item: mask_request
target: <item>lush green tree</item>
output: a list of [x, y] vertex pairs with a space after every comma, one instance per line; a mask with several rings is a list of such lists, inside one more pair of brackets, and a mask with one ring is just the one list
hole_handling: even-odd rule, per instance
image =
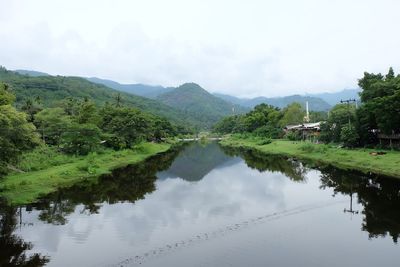
[[283, 109], [283, 116], [281, 120], [280, 121], [280, 125], [282, 126], [298, 124], [303, 123], [305, 115], [305, 111], [299, 103], [293, 103]]
[[358, 142], [359, 136], [354, 126], [350, 124], [346, 124], [348, 125], [345, 125], [341, 128], [340, 139], [344, 146], [349, 147], [354, 147], [358, 145]]
[[82, 155], [86, 155], [90, 152], [96, 151], [100, 145], [101, 138], [101, 133], [100, 129], [96, 126], [92, 124], [80, 124], [74, 123], [69, 126], [67, 130], [62, 133], [61, 137], [60, 146], [65, 153], [71, 154]]
[[21, 153], [30, 149], [39, 144], [39, 139], [34, 125], [26, 120], [26, 114], [18, 111], [13, 107], [11, 105], [14, 98], [4, 85], [0, 84], [1, 91], [0, 100], [0, 166], [0, 174], [5, 174], [7, 171], [7, 165], [10, 164], [15, 163]]
[[97, 125], [100, 121], [101, 119], [98, 113], [97, 107], [96, 106], [94, 102], [88, 99], [85, 99], [79, 106], [79, 107], [76, 118], [77, 122], [81, 124], [85, 124], [89, 123]]
[[101, 110], [102, 120], [100, 124], [100, 128], [107, 133], [114, 134], [119, 137], [124, 141], [126, 147], [131, 147], [142, 140], [146, 140], [151, 132], [151, 127], [152, 125], [150, 116], [136, 109], [132, 108], [121, 108], [109, 106]]
[[346, 104], [338, 104], [331, 109], [329, 113], [329, 117], [326, 124], [321, 127], [321, 136], [323, 141], [328, 142], [341, 142], [340, 137], [341, 131], [343, 126], [350, 123], [352, 124], [356, 121], [355, 112], [355, 106]]
[[62, 108], [48, 108], [41, 111], [35, 115], [35, 124], [40, 132], [45, 143], [52, 145], [59, 145], [61, 136], [70, 126], [72, 122], [71, 121], [71, 117], [66, 114]]
[[15, 100], [15, 95], [12, 93], [7, 84], [4, 84], [0, 82], [0, 105], [8, 105], [12, 104]]
[[[360, 95], [364, 107], [363, 111], [367, 114], [364, 117], [362, 129], [371, 129], [375, 127], [382, 132], [387, 134], [400, 133], [400, 75], [395, 76], [392, 68], [390, 68], [388, 73], [385, 77], [381, 74], [372, 74], [365, 72], [363, 78], [359, 80], [359, 86], [363, 89]], [[367, 123], [370, 125], [365, 125]]]

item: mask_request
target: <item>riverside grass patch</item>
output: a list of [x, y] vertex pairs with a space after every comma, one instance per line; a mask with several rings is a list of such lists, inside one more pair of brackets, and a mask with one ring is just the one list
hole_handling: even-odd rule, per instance
[[385, 150], [386, 154], [382, 155], [372, 156], [370, 153], [378, 151], [375, 149], [360, 148], [354, 149], [348, 149], [339, 147], [334, 145], [324, 144], [315, 144], [310, 142], [275, 139], [270, 144], [264, 145], [259, 145], [260, 139], [251, 137], [247, 138], [242, 136], [232, 136], [220, 141], [221, 145], [235, 147], [240, 147], [252, 149], [256, 149], [267, 154], [275, 154], [288, 156], [318, 162], [324, 164], [328, 164], [343, 169], [348, 169], [357, 170], [366, 173], [371, 173], [400, 178], [400, 151]]
[[[28, 171], [23, 173], [13, 173], [5, 177], [0, 180], [0, 196], [6, 199], [9, 204], [16, 205], [27, 204], [36, 200], [40, 197], [55, 191], [60, 188], [71, 186], [76, 183], [87, 180], [94, 179], [103, 174], [109, 173], [113, 169], [140, 162], [151, 156], [168, 150], [172, 144], [162, 143], [141, 143], [133, 149], [129, 149], [118, 151], [110, 150], [106, 150], [101, 153], [92, 153], [86, 156], [72, 156], [58, 155], [58, 152], [51, 149], [39, 157], [39, 155], [43, 148], [39, 148], [39, 151], [30, 152], [20, 164], [19, 167]], [[47, 162], [42, 162], [42, 160], [54, 157], [54, 160]], [[25, 160], [30, 161], [28, 165]]]

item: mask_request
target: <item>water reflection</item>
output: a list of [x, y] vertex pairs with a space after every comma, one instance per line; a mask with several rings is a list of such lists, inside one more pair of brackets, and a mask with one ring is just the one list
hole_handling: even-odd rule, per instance
[[301, 181], [305, 181], [305, 175], [309, 169], [303, 164], [299, 161], [281, 156], [273, 155], [266, 155], [256, 150], [242, 149], [236, 149], [225, 147], [224, 146], [223, 150], [227, 155], [234, 156], [238, 156], [242, 157], [245, 161], [248, 167], [255, 169], [261, 172], [266, 171], [283, 173], [294, 181], [300, 182]]
[[[164, 244], [164, 249], [186, 242], [188, 237], [207, 237], [216, 229], [234, 225], [238, 222], [247, 222], [252, 218], [277, 216], [296, 207], [311, 204], [315, 207], [332, 202], [332, 195], [342, 200], [344, 195], [353, 204], [345, 210], [359, 211], [357, 225], [372, 238], [390, 236], [397, 244], [400, 228], [400, 181], [387, 178], [371, 177], [327, 167], [317, 170], [296, 160], [275, 156], [266, 156], [255, 151], [222, 148], [216, 143], [206, 144], [192, 143], [180, 148], [154, 157], [143, 163], [116, 170], [112, 174], [101, 176], [97, 182], [87, 182], [59, 191], [44, 198], [40, 202], [18, 209], [5, 206], [0, 207], [1, 225], [0, 266], [44, 266], [49, 259], [39, 254], [49, 255], [51, 266], [84, 266], [107, 262], [115, 262], [139, 254], [143, 255]], [[317, 211], [313, 216], [327, 213], [323, 216], [334, 219], [344, 215], [339, 209]], [[324, 231], [340, 233], [343, 229], [336, 229], [335, 223], [326, 223]], [[21, 221], [29, 222], [29, 227], [22, 225], [19, 232], [17, 227]], [[280, 222], [293, 228], [293, 221]], [[311, 217], [310, 227], [318, 228]], [[341, 227], [347, 227], [350, 222], [342, 221]], [[365, 236], [357, 241], [362, 245]], [[309, 220], [306, 214], [300, 220]], [[95, 253], [97, 262], [92, 261]], [[285, 242], [293, 242], [290, 237]]]
[[159, 179], [168, 178], [174, 177], [183, 179], [189, 181], [198, 181], [205, 177], [209, 172], [218, 167], [232, 160], [232, 158], [221, 150], [219, 145], [215, 142], [207, 143], [194, 142], [189, 144], [185, 148], [174, 161], [170, 167], [165, 171], [158, 174]]
[[144, 198], [145, 194], [153, 192], [156, 189], [155, 182], [157, 178], [156, 173], [169, 167], [181, 149], [177, 148], [153, 157], [141, 164], [132, 165], [122, 168], [114, 170], [111, 174], [99, 177], [98, 181], [85, 182], [66, 189], [62, 189], [55, 193], [49, 195], [44, 198], [38, 203], [34, 204], [34, 208], [40, 211], [39, 219], [48, 223], [64, 225], [67, 221], [67, 216], [75, 211], [77, 204], [82, 206], [80, 213], [97, 214], [103, 203], [112, 204], [125, 201], [132, 203]]
[[400, 184], [399, 180], [387, 177], [371, 177], [357, 173], [348, 172], [333, 168], [326, 168], [321, 171], [321, 188], [325, 188], [329, 187], [334, 189], [335, 194], [339, 193], [351, 196], [354, 194], [357, 196], [358, 203], [362, 204], [363, 208], [362, 214], [364, 215], [362, 227], [362, 230], [368, 232], [370, 238], [384, 237], [390, 235], [396, 244], [400, 233]]
[[38, 267], [43, 266], [49, 261], [48, 258], [36, 253], [29, 255], [26, 253], [33, 248], [32, 243], [26, 242], [20, 237], [13, 233], [17, 227], [17, 221], [18, 209], [10, 207], [0, 204], [0, 266], [5, 267], [19, 266], [22, 267]]

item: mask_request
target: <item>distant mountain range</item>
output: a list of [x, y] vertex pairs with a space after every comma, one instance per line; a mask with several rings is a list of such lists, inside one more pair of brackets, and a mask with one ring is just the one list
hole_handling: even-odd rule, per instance
[[258, 97], [250, 99], [233, 97], [233, 96], [221, 94], [213, 94], [216, 96], [227, 101], [241, 105], [245, 107], [251, 108], [262, 103], [265, 103], [276, 107], [283, 108], [294, 102], [297, 102], [304, 106], [308, 100], [310, 110], [317, 111], [328, 111], [332, 106], [320, 98], [308, 96], [295, 95], [283, 97], [270, 98], [262, 97]]
[[[112, 80], [102, 79], [94, 77], [90, 78], [80, 78], [74, 77], [74, 79], [86, 79], [90, 88], [101, 88], [99, 93], [102, 97], [106, 94], [103, 90], [108, 90], [109, 94], [115, 94], [112, 89], [129, 94], [129, 102], [141, 109], [145, 111], [159, 115], [163, 115], [171, 120], [184, 122], [191, 121], [192, 125], [196, 125], [201, 128], [208, 128], [218, 120], [227, 115], [244, 113], [259, 104], [264, 103], [281, 108], [283, 108], [292, 103], [297, 102], [303, 105], [308, 101], [310, 110], [317, 111], [327, 111], [342, 100], [352, 98], [359, 99], [359, 89], [349, 89], [333, 93], [325, 93], [301, 95], [295, 95], [270, 98], [266, 97], [246, 98], [240, 98], [229, 95], [216, 93], [211, 94], [195, 83], [187, 83], [177, 88], [171, 87], [156, 86], [141, 84], [121, 84]], [[51, 76], [47, 73], [27, 70], [15, 70], [24, 76], [37, 77], [47, 76], [54, 77], [63, 77], [63, 79], [70, 79], [73, 77]], [[66, 88], [70, 94], [80, 96], [85, 94], [76, 90], [72, 94], [70, 89]], [[112, 101], [112, 97], [108, 96], [106, 101]], [[100, 98], [93, 93], [91, 97]], [[57, 93], [63, 95], [63, 93]]]
[[[32, 71], [21, 70], [17, 71], [8, 71], [3, 68], [0, 72], [0, 81], [10, 84], [16, 93], [17, 97], [17, 104], [20, 105], [29, 98], [33, 99], [39, 96], [45, 106], [50, 106], [68, 97], [78, 98], [82, 99], [86, 97], [101, 105], [107, 103], [114, 103], [116, 94], [117, 95], [119, 91], [122, 97], [123, 105], [132, 106], [149, 113], [164, 117], [179, 125], [193, 127], [200, 129], [209, 129], [215, 123], [224, 117], [229, 115], [246, 112], [248, 109], [223, 100], [209, 93], [198, 85], [193, 83], [188, 83], [176, 88], [167, 88], [143, 85], [122, 85], [112, 81], [93, 78], [70, 77], [62, 76], [53, 76], [43, 73]], [[133, 94], [133, 90], [143, 95], [151, 95], [154, 99]]]
[[306, 94], [308, 95], [305, 96], [310, 96], [320, 98], [327, 102], [328, 103], [333, 106], [337, 104], [342, 100], [351, 99], [355, 99], [359, 101], [360, 99], [359, 93], [361, 92], [361, 89], [357, 88], [359, 89], [346, 89], [338, 92], [330, 93]]
[[165, 93], [172, 91], [175, 87], [170, 87], [154, 86], [142, 84], [121, 84], [117, 82], [110, 80], [102, 79], [94, 77], [90, 78], [87, 78], [89, 81], [107, 86], [108, 87], [121, 91], [137, 95], [154, 99], [155, 98], [159, 95]]

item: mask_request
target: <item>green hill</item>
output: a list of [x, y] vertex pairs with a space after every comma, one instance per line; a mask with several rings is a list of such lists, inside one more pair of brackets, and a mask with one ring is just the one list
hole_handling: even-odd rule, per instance
[[53, 76], [38, 76], [25, 75], [0, 67], [0, 81], [7, 83], [12, 88], [16, 95], [16, 103], [17, 107], [22, 105], [27, 100], [39, 97], [43, 106], [48, 107], [55, 105], [56, 103], [69, 97], [83, 99], [86, 97], [92, 99], [96, 104], [101, 105], [107, 103], [115, 103], [115, 97], [120, 93], [122, 100], [122, 105], [135, 107], [143, 111], [151, 113], [155, 115], [162, 116], [179, 125], [194, 126], [199, 125], [197, 121], [188, 114], [169, 106], [155, 100], [150, 99], [118, 91], [99, 84], [93, 83], [83, 78], [77, 77]]
[[222, 118], [229, 115], [247, 112], [247, 109], [236, 104], [231, 103], [214, 96], [198, 85], [194, 83], [186, 83], [169, 92], [159, 95], [156, 99], [165, 104], [189, 114], [201, 125], [207, 128], [211, 127], [211, 126]]

